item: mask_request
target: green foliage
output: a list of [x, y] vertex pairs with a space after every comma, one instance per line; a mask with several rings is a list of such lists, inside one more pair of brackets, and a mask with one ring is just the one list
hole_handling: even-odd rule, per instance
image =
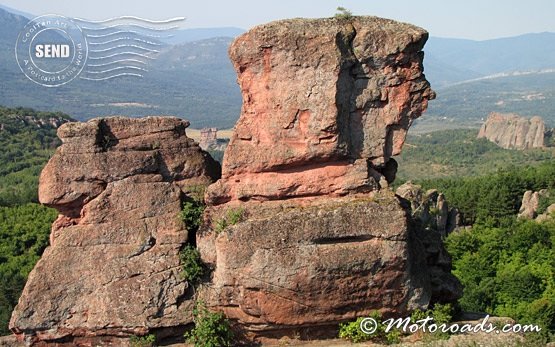
[[188, 231], [197, 231], [202, 221], [202, 217], [205, 207], [204, 205], [195, 200], [193, 201], [187, 201], [183, 203], [183, 207], [180, 216], [186, 227]]
[[49, 243], [50, 224], [57, 218], [57, 211], [35, 204], [27, 204], [22, 206], [12, 207], [0, 207], [0, 335], [10, 334], [7, 327], [12, 311], [18, 300], [28, 275]]
[[549, 160], [555, 159], [555, 149], [510, 150], [501, 148], [486, 139], [476, 139], [478, 129], [457, 129], [451, 130], [438, 131], [422, 134], [410, 134], [401, 154], [395, 158], [399, 164], [399, 169], [397, 175], [399, 181], [413, 180], [438, 179], [442, 178], [468, 176], [481, 176], [512, 167], [520, 167], [532, 164], [537, 164]]
[[38, 112], [31, 109], [23, 108], [10, 109], [0, 106], [0, 146], [2, 150], [0, 154], [0, 200], [0, 206], [13, 206], [30, 202], [38, 202], [37, 191], [39, 174], [42, 169], [60, 142], [56, 135], [56, 129], [53, 123], [70, 120], [69, 116], [59, 113]]
[[192, 343], [196, 347], [229, 347], [233, 345], [233, 334], [229, 322], [221, 312], [212, 312], [207, 309], [203, 302], [197, 302], [193, 312], [195, 325], [194, 329], [186, 333], [185, 337], [188, 343]]
[[549, 190], [548, 190], [547, 194], [543, 195], [540, 196], [539, 201], [537, 212], [539, 214], [543, 214], [547, 209], [550, 205], [555, 204], [555, 189], [551, 189]]
[[533, 221], [515, 220], [506, 225], [495, 227], [488, 225], [475, 225], [471, 231], [451, 234], [447, 237], [446, 246], [453, 259], [453, 272], [460, 280], [464, 287], [464, 294], [459, 303], [463, 310], [487, 312], [497, 315], [511, 317], [522, 323], [539, 325], [546, 331], [555, 331], [555, 261], [555, 222], [537, 223]]
[[334, 15], [335, 18], [342, 19], [349, 19], [353, 17], [353, 16], [352, 12], [343, 7], [340, 6], [336, 8], [338, 12]]
[[204, 272], [204, 267], [201, 260], [200, 254], [197, 248], [196, 248], [191, 245], [187, 245], [180, 251], [180, 258], [182, 269], [181, 274], [183, 278], [189, 282], [194, 284], [200, 280]]
[[401, 336], [401, 331], [398, 329], [392, 329], [386, 333], [384, 323], [383, 325], [382, 317], [379, 311], [372, 311], [368, 317], [373, 319], [378, 323], [376, 331], [372, 334], [367, 334], [361, 330], [361, 324], [366, 317], [359, 317], [356, 321], [340, 324], [339, 331], [339, 337], [354, 343], [358, 343], [367, 341], [371, 341], [389, 344], [394, 344], [400, 342]]
[[555, 188], [555, 160], [550, 160], [536, 166], [512, 167], [478, 177], [464, 177], [427, 180], [419, 182], [425, 189], [435, 188], [444, 193], [451, 206], [457, 207], [461, 213], [463, 224], [470, 225], [477, 223], [484, 225], [498, 226], [507, 225], [519, 211], [523, 195], [526, 190], [535, 190]]
[[433, 317], [435, 323], [439, 325], [443, 324], [447, 324], [451, 322], [452, 321], [453, 313], [453, 308], [451, 304], [442, 304], [436, 303], [430, 313], [430, 316]]
[[227, 211], [224, 217], [216, 221], [215, 232], [219, 234], [229, 226], [235, 225], [240, 222], [244, 219], [245, 210], [242, 208], [232, 208]]
[[442, 324], [447, 324], [452, 321], [453, 313], [453, 308], [451, 304], [442, 304], [436, 303], [433, 308], [425, 311], [418, 309], [414, 310], [411, 315], [411, 322], [416, 322], [416, 321], [424, 319], [428, 317], [432, 317], [435, 324], [441, 325]]
[[359, 317], [356, 321], [345, 323], [340, 324], [339, 331], [339, 338], [347, 340], [354, 343], [358, 343], [372, 340], [372, 335], [367, 334], [362, 331], [360, 327], [364, 317]]
[[131, 347], [151, 347], [155, 346], [156, 338], [157, 337], [153, 334], [148, 334], [150, 335], [140, 336], [132, 336], [129, 341]]
[[[453, 312], [453, 308], [451, 304], [441, 304], [437, 303], [432, 307], [434, 308], [423, 311], [418, 309], [414, 311], [411, 315], [411, 322], [414, 323], [420, 320], [427, 319], [425, 318], [429, 317], [433, 318], [433, 323], [439, 326], [443, 324], [448, 325], [452, 320]], [[439, 340], [444, 340], [449, 338], [449, 334], [439, 329], [432, 333], [426, 332], [422, 339], [425, 342], [431, 342]]]

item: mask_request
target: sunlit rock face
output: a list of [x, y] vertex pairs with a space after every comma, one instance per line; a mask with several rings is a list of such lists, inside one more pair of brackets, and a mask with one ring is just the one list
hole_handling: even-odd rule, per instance
[[[203, 288], [199, 296], [213, 309], [223, 311], [248, 337], [275, 337], [301, 332], [307, 336], [334, 334], [339, 323], [379, 310], [386, 316], [402, 316], [416, 308], [423, 308], [436, 301], [450, 301], [460, 296], [460, 284], [450, 273], [450, 259], [439, 265], [432, 260], [443, 247], [440, 238], [422, 241], [400, 199], [386, 187], [394, 178], [397, 165], [391, 156], [400, 153], [409, 125], [423, 113], [434, 94], [422, 72], [423, 46], [428, 36], [424, 30], [411, 25], [373, 17], [357, 17], [350, 19], [284, 20], [256, 27], [235, 40], [229, 49], [243, 97], [242, 112], [224, 157], [222, 179], [207, 188], [205, 221], [196, 239], [204, 261], [214, 269], [211, 285]], [[444, 279], [453, 286], [434, 283], [438, 278]]]
[[211, 203], [218, 204], [233, 200], [271, 200], [305, 196], [333, 195], [340, 196], [354, 192], [367, 192], [377, 189], [392, 156], [400, 153], [409, 126], [426, 108], [429, 100], [435, 96], [423, 74], [423, 47], [429, 35], [422, 28], [375, 17], [357, 17], [350, 20], [326, 19], [299, 19], [279, 21], [256, 27], [236, 39], [230, 48], [230, 56], [236, 69], [243, 98], [242, 112], [224, 157], [223, 179], [209, 189], [208, 199]]
[[41, 203], [57, 209], [60, 214], [52, 227], [50, 245], [31, 273], [19, 302], [13, 313], [9, 328], [22, 338], [43, 343], [55, 341], [64, 342], [68, 345], [120, 345], [116, 338], [145, 333], [152, 329], [164, 329], [191, 323], [193, 302], [191, 288], [180, 276], [179, 251], [188, 240], [186, 227], [179, 218], [182, 200], [188, 196], [192, 187], [205, 186], [219, 178], [220, 166], [184, 133], [189, 122], [171, 117], [151, 117], [139, 119], [112, 117], [95, 119], [84, 123], [67, 123], [59, 128], [58, 135], [63, 142], [40, 175], [39, 196]]

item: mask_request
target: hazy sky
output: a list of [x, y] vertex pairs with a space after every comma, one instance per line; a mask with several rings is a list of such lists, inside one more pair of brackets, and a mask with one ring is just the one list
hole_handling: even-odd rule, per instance
[[356, 15], [376, 15], [416, 24], [428, 30], [432, 36], [466, 38], [481, 40], [485, 39], [518, 35], [523, 33], [548, 31], [555, 32], [555, 1], [551, 0], [397, 0], [390, 1], [386, 0], [258, 0], [215, 1], [207, 0], [190, 1], [186, 0], [157, 0], [153, 1], [127, 0], [95, 0], [91, 1], [75, 0], [0, 0], [0, 4], [36, 15], [54, 14], [98, 20], [121, 15], [132, 15], [150, 19], [165, 19], [177, 16], [187, 17], [187, 21], [183, 23], [183, 28], [233, 26], [247, 29], [255, 25], [282, 18], [303, 17], [328, 17], [333, 15], [337, 6], [347, 7]]

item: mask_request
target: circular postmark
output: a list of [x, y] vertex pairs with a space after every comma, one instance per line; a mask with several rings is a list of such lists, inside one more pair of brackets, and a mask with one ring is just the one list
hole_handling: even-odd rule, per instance
[[32, 19], [21, 31], [16, 42], [15, 53], [18, 65], [27, 78], [36, 83], [48, 87], [56, 87], [66, 84], [78, 76], [84, 68], [88, 55], [88, 47], [86, 37], [79, 26], [69, 18], [58, 15], [44, 15]]

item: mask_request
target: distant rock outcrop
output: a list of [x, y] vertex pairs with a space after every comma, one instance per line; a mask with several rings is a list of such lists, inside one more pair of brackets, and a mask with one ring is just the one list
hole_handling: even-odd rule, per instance
[[494, 112], [490, 114], [487, 120], [482, 126], [478, 134], [478, 138], [485, 138], [503, 148], [510, 149], [521, 149], [540, 148], [544, 147], [544, 140], [546, 132], [545, 126], [542, 118], [537, 116], [527, 119], [515, 114], [503, 114]]
[[101, 345], [108, 344], [106, 338], [146, 333], [151, 329], [171, 328], [192, 322], [192, 310], [191, 291], [180, 277], [179, 251], [188, 239], [186, 228], [178, 218], [182, 201], [194, 187], [207, 185], [219, 177], [219, 166], [184, 133], [189, 123], [173, 117], [153, 117], [138, 119], [113, 117], [93, 120], [86, 123], [69, 123], [59, 127], [58, 134], [63, 144], [45, 167], [40, 177], [39, 196], [41, 202], [56, 209], [61, 213], [52, 228], [50, 244], [31, 274], [10, 322], [12, 331], [28, 340], [54, 341], [77, 345], [84, 339]]
[[212, 283], [201, 291], [201, 297], [211, 308], [222, 311], [248, 335], [272, 337], [290, 334], [335, 334], [338, 323], [380, 310], [386, 316], [406, 314], [417, 307], [427, 307], [430, 302], [455, 300], [461, 293], [460, 283], [450, 274], [450, 259], [439, 255], [440, 249], [445, 254], [440, 238], [424, 241], [397, 197], [386, 187], [394, 178], [397, 165], [390, 157], [401, 152], [406, 132], [414, 119], [419, 117], [434, 94], [422, 73], [422, 49], [428, 34], [420, 28], [375, 17], [356, 17], [351, 20], [328, 19], [312, 20], [301, 19], [280, 21], [256, 27], [235, 40], [230, 50], [243, 96], [242, 113], [224, 157], [223, 178], [207, 188], [205, 221], [196, 239], [204, 261], [213, 267]]
[[407, 182], [395, 190], [397, 195], [409, 201], [411, 205], [411, 216], [421, 222], [424, 227], [438, 232], [443, 236], [445, 236], [461, 226], [459, 211], [455, 208], [449, 208], [448, 204], [443, 194], [434, 189], [424, 192], [421, 186], [413, 184], [412, 182]]
[[523, 196], [521, 207], [519, 211], [518, 218], [525, 219], [534, 219], [538, 222], [554, 218], [555, 216], [555, 203], [547, 206], [540, 207], [541, 199], [549, 199], [550, 195], [549, 191], [545, 189], [536, 192], [532, 191], [526, 191]]

